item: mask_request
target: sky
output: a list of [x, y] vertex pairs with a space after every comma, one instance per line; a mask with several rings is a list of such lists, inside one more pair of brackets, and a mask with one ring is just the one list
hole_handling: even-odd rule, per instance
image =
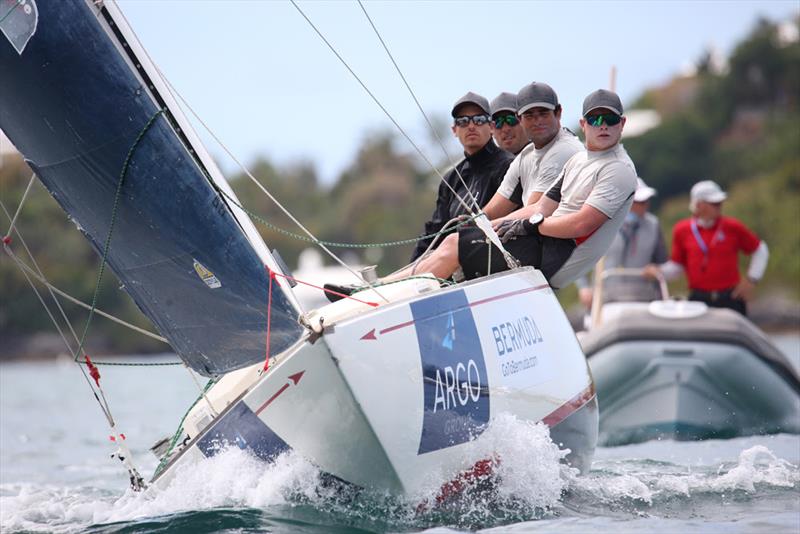
[[[759, 15], [778, 21], [798, 14], [798, 1], [626, 1], [622, 2], [434, 1], [364, 1], [363, 5], [427, 115], [449, 120], [452, 103], [469, 90], [492, 98], [503, 91], [516, 92], [530, 81], [543, 81], [555, 88], [564, 109], [563, 124], [576, 125], [583, 97], [597, 88], [609, 86], [611, 67], [616, 69], [616, 88], [624, 103], [633, 101], [647, 88], [661, 84], [687, 69], [710, 46], [726, 55], [751, 31]], [[366, 138], [395, 127], [288, 0], [118, 0], [127, 20], [160, 70], [226, 147], [246, 166], [262, 155], [280, 167], [310, 160], [324, 183], [332, 183], [351, 161]], [[448, 160], [436, 145], [424, 119], [356, 1], [297, 1], [299, 6], [430, 160], [442, 165]], [[239, 171], [220, 146], [208, 140], [205, 144], [227, 174]], [[459, 156], [458, 146], [449, 135], [446, 144], [450, 160]], [[402, 140], [397, 149], [413, 152], [411, 144]]]

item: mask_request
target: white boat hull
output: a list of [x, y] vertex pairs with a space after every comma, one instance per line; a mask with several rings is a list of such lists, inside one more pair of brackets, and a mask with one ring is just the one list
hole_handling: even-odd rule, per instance
[[316, 341], [309, 339], [291, 349], [274, 368], [258, 379], [177, 456], [159, 478], [164, 478], [180, 464], [200, 455], [187, 452], [193, 448], [210, 457], [223, 447], [236, 443], [266, 460], [292, 447], [328, 473], [355, 485], [411, 494], [439, 476], [444, 483], [474, 465], [459, 450], [484, 432], [498, 414], [509, 413], [523, 420], [544, 422], [554, 429], [557, 441], [572, 449], [571, 462], [584, 470], [589, 466], [597, 435], [597, 416], [593, 385], [583, 353], [552, 290], [538, 271], [524, 269], [385, 305], [328, 326]]

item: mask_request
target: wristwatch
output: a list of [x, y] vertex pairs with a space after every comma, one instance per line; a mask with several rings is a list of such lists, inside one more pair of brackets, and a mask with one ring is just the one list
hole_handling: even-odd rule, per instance
[[534, 225], [537, 225], [543, 221], [544, 217], [541, 213], [535, 213], [529, 218], [529, 222]]

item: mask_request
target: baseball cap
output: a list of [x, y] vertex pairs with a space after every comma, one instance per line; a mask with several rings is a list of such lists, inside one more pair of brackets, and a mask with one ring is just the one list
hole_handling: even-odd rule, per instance
[[557, 96], [554, 90], [547, 84], [540, 82], [533, 82], [520, 89], [516, 97], [517, 113], [521, 114], [534, 107], [540, 107], [552, 110], [555, 110], [559, 105]]
[[587, 96], [584, 101], [582, 114], [584, 117], [590, 112], [595, 109], [602, 108], [608, 109], [619, 116], [623, 115], [623, 107], [619, 96], [614, 92], [603, 89], [598, 89]]
[[657, 194], [657, 190], [653, 188], [648, 186], [641, 178], [637, 178], [637, 185], [636, 189], [634, 193], [634, 202], [644, 202], [648, 200]]
[[492, 116], [502, 111], [507, 111], [512, 113], [516, 113], [516, 109], [517, 95], [509, 92], [502, 92], [490, 102], [491, 112]]
[[727, 194], [722, 190], [718, 184], [710, 180], [705, 180], [697, 183], [692, 187], [690, 195], [691, 201], [693, 204], [699, 201], [714, 203], [722, 202], [727, 198]]
[[458, 108], [466, 104], [473, 104], [482, 109], [485, 114], [490, 114], [490, 108], [488, 100], [483, 96], [473, 92], [468, 92], [456, 101], [451, 111], [451, 116], [455, 118], [457, 115]]

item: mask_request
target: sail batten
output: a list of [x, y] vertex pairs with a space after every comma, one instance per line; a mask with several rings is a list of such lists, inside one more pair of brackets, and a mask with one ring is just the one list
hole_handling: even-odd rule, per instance
[[[249, 221], [234, 213], [216, 189], [230, 190], [212, 162], [197, 160], [202, 147], [192, 143], [185, 127], [175, 130], [176, 121], [170, 110], [156, 118], [162, 106], [170, 103], [154, 98], [151, 89], [121, 50], [126, 48], [108, 28], [91, 2], [45, 2], [38, 6], [38, 26], [21, 54], [0, 38], [0, 125], [63, 209], [74, 218], [95, 248], [101, 252], [112, 221], [112, 208], [119, 180], [124, 180], [115, 217], [107, 261], [141, 310], [149, 317], [187, 365], [204, 375], [217, 375], [263, 360], [266, 342], [268, 273], [264, 265], [274, 262]], [[272, 293], [271, 348], [276, 353], [293, 344], [302, 333], [293, 299], [280, 284]]]

